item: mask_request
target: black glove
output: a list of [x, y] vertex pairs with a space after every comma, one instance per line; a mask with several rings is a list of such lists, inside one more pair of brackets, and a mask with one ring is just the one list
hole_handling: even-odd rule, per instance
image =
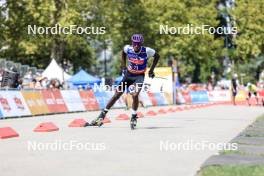
[[127, 73], [127, 68], [124, 68], [122, 71], [122, 76], [125, 76]]
[[148, 74], [148, 75], [150, 78], [154, 78], [155, 76], [154, 72], [153, 71], [149, 71]]

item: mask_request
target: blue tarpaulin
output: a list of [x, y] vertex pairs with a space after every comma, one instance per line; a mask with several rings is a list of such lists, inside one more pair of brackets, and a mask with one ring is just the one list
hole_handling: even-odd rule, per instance
[[80, 70], [79, 72], [74, 75], [69, 79], [67, 81], [71, 83], [75, 86], [81, 86], [83, 87], [88, 85], [88, 83], [90, 87], [93, 87], [94, 84], [100, 84], [101, 82], [101, 80], [100, 79], [89, 74], [83, 70]]

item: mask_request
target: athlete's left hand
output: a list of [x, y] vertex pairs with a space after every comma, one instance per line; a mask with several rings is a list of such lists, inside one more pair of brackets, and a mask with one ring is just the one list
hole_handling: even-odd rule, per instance
[[148, 75], [150, 78], [154, 78], [155, 76], [154, 72], [153, 71], [149, 71], [148, 74]]

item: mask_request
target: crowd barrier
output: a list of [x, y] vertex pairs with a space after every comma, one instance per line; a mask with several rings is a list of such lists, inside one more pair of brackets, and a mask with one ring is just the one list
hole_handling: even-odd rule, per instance
[[[182, 90], [176, 92], [176, 102], [180, 104], [195, 104], [199, 103], [216, 102], [231, 102], [231, 92], [230, 90], [226, 90], [206, 91], [190, 91]], [[236, 96], [236, 102], [242, 103], [246, 102], [248, 92], [244, 90], [239, 90]], [[264, 100], [264, 90], [260, 91], [258, 91], [258, 97], [263, 100]]]
[[207, 91], [189, 91], [190, 96], [191, 100], [191, 103], [195, 104], [198, 103], [205, 103], [209, 102], [209, 96]]
[[[37, 115], [72, 112], [87, 111], [98, 110], [104, 108], [109, 100], [115, 92], [105, 92], [101, 91], [95, 92], [91, 90], [80, 90], [82, 91], [74, 90], [24, 90], [20, 91], [16, 90], [2, 90], [0, 93], [0, 118], [31, 116]], [[177, 103], [186, 104], [192, 104], [212, 102], [230, 102], [231, 98], [230, 91], [226, 90], [221, 91], [177, 91], [176, 97]], [[161, 93], [141, 92], [139, 99], [143, 106], [156, 106], [172, 104], [172, 94], [168, 93]], [[130, 106], [133, 98], [130, 94], [124, 94], [113, 107], [116, 108], [122, 108], [126, 106], [126, 100]], [[237, 101], [245, 101], [247, 96], [246, 92], [242, 90], [238, 92]], [[264, 91], [260, 91], [258, 95], [264, 99]]]

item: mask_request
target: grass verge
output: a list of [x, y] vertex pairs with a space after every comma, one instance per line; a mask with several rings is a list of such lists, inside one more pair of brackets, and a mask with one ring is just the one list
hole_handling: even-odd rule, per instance
[[264, 174], [264, 165], [248, 166], [242, 165], [239, 165], [235, 166], [209, 166], [204, 168], [199, 172], [198, 176], [263, 176]]

